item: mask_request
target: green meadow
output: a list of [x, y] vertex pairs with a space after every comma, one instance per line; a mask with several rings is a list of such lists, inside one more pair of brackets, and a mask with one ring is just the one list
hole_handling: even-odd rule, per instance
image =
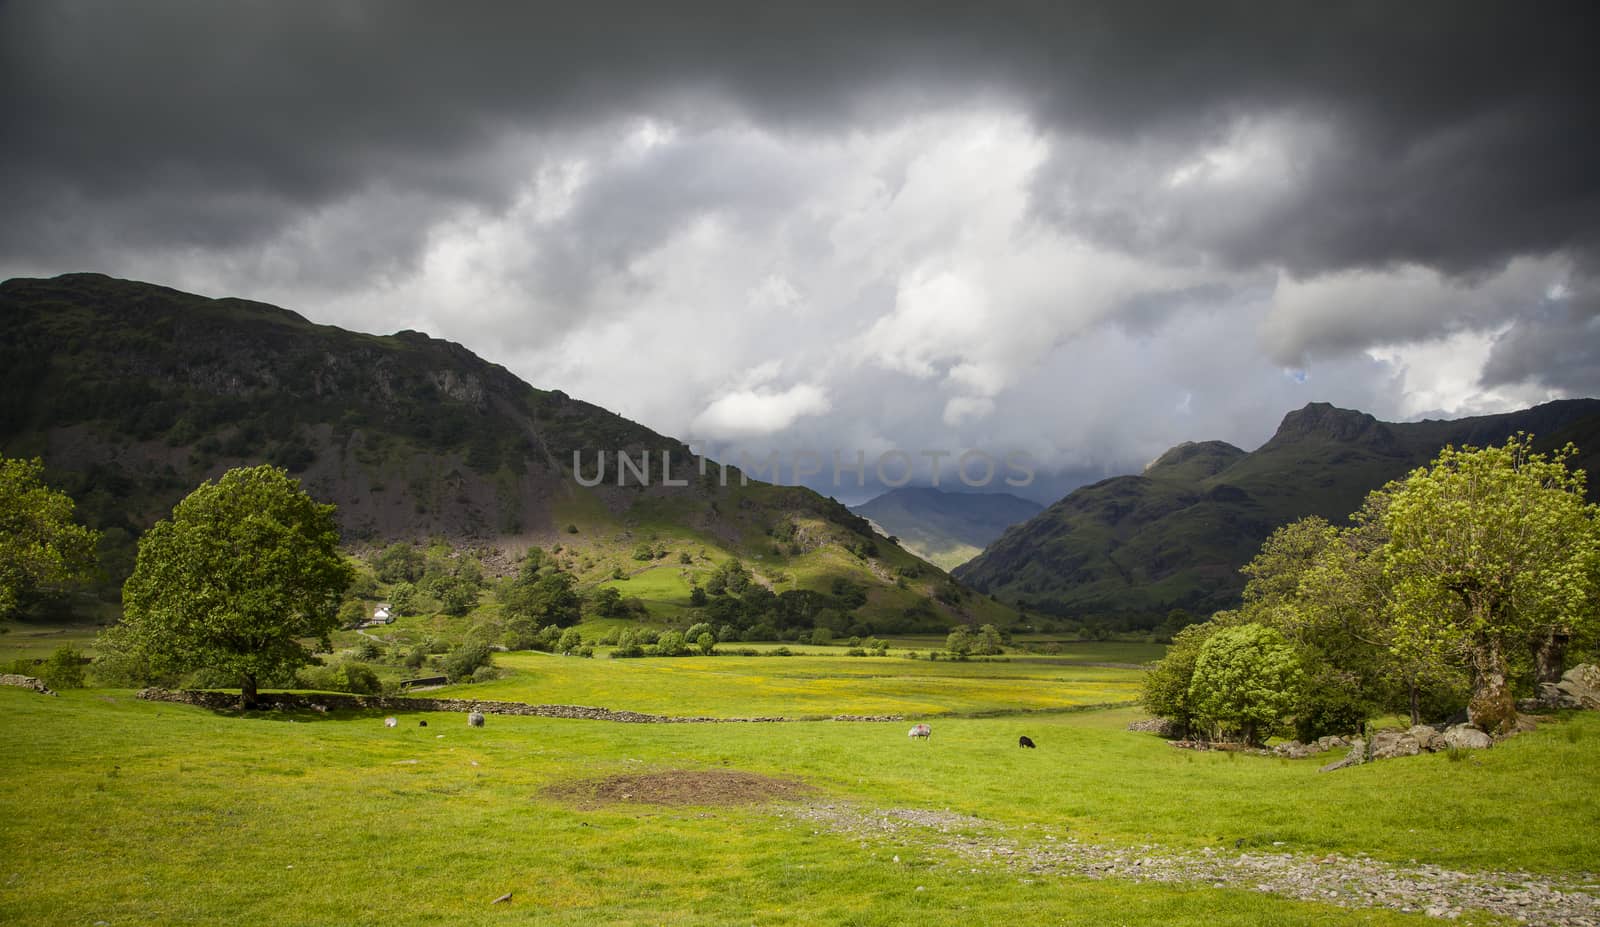
[[495, 663], [508, 674], [499, 680], [435, 690], [437, 695], [554, 704], [579, 704], [674, 716], [744, 717], [748, 716], [827, 717], [842, 714], [928, 717], [993, 712], [1068, 710], [1088, 706], [1131, 702], [1137, 698], [1141, 670], [1083, 665], [1047, 658], [989, 662], [846, 656], [843, 648], [805, 648], [791, 656], [731, 656], [628, 659], [585, 659], [530, 652], [496, 654]]
[[[0, 923], [42, 925], [733, 924], [1423, 924], [1437, 921], [1389, 910], [1347, 909], [1224, 887], [1155, 884], [1030, 872], [958, 857], [936, 832], [838, 833], [792, 815], [816, 802], [862, 809], [912, 809], [971, 816], [971, 836], [1009, 839], [1024, 847], [1055, 838], [1121, 846], [1361, 855], [1401, 865], [1414, 860], [1467, 870], [1517, 870], [1574, 878], [1600, 857], [1600, 717], [1576, 714], [1456, 763], [1439, 753], [1319, 774], [1322, 761], [1175, 750], [1157, 737], [1125, 731], [1133, 708], [947, 717], [1010, 701], [1010, 708], [1068, 708], [1129, 693], [1136, 671], [1019, 659], [995, 664], [830, 656], [616, 660], [502, 654], [511, 676], [452, 694], [592, 704], [670, 714], [926, 713], [935, 728], [930, 743], [909, 741], [906, 723], [632, 724], [495, 716], [476, 730], [459, 713], [402, 714], [393, 730], [376, 713], [226, 713], [136, 700], [127, 690], [75, 690], [55, 698], [0, 687], [0, 723], [8, 753], [0, 788]], [[686, 804], [655, 804], [626, 795], [594, 800], [596, 779], [656, 775], [701, 777], [726, 771], [776, 779], [794, 794], [748, 805], [711, 792]], [[1039, 743], [1037, 751], [1016, 748], [1023, 733]]]

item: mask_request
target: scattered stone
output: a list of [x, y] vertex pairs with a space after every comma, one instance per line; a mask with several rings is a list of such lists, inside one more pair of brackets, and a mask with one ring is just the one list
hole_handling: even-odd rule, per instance
[[1448, 745], [1439, 730], [1431, 726], [1418, 724], [1408, 729], [1405, 733], [1416, 740], [1421, 749], [1428, 752], [1437, 752], [1445, 749]]
[[1299, 759], [1308, 757], [1319, 751], [1314, 745], [1303, 744], [1297, 740], [1293, 740], [1273, 746], [1271, 753], [1278, 756], [1293, 759]]
[[1600, 711], [1600, 667], [1593, 664], [1581, 664], [1566, 672], [1559, 683], [1554, 686], [1559, 693], [1575, 707]]
[[1344, 758], [1328, 764], [1320, 768], [1318, 772], [1328, 772], [1352, 766], [1361, 764], [1367, 761], [1366, 746], [1363, 741], [1356, 741]]
[[483, 727], [485, 723], [485, 717], [483, 713], [479, 711], [472, 711], [468, 716], [468, 722], [471, 727]]
[[955, 814], [905, 809], [869, 809], [851, 805], [815, 802], [789, 806], [781, 814], [854, 837], [951, 853], [964, 864], [1006, 867], [1033, 876], [1046, 872], [1095, 878], [1119, 878], [1140, 883], [1188, 883], [1222, 888], [1231, 886], [1352, 908], [1387, 908], [1454, 920], [1472, 909], [1536, 925], [1600, 925], [1600, 898], [1591, 893], [1593, 874], [1578, 874], [1569, 885], [1519, 872], [1459, 872], [1432, 865], [1403, 866], [1332, 854], [1315, 857], [1285, 852], [1189, 850], [1152, 845], [1104, 846], [1072, 841], [1023, 845], [995, 823]]
[[1444, 731], [1442, 736], [1448, 748], [1465, 749], [1485, 749], [1493, 746], [1493, 739], [1486, 733], [1468, 724], [1455, 724]]
[[1371, 758], [1375, 760], [1417, 755], [1423, 751], [1417, 740], [1407, 732], [1391, 731], [1381, 731], [1373, 736], [1371, 744]]

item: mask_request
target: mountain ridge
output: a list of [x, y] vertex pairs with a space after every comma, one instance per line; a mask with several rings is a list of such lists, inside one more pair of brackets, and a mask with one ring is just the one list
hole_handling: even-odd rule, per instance
[[[461, 345], [412, 331], [376, 336], [310, 322], [298, 312], [248, 300], [212, 299], [165, 287], [91, 273], [45, 279], [17, 278], [0, 282], [0, 454], [44, 458], [47, 478], [74, 497], [81, 517], [104, 533], [103, 558], [113, 581], [131, 570], [135, 538], [196, 485], [235, 466], [267, 462], [286, 467], [318, 500], [335, 503], [346, 542], [359, 548], [401, 540], [444, 539], [460, 546], [500, 550], [503, 565], [529, 544], [560, 551], [559, 560], [587, 588], [647, 570], [668, 612], [685, 610], [693, 588], [714, 566], [739, 558], [768, 590], [803, 590], [859, 603], [860, 614], [841, 624], [873, 631], [944, 630], [966, 619], [1010, 623], [1012, 611], [959, 590], [942, 571], [876, 536], [866, 520], [809, 489], [750, 481], [733, 465], [723, 486], [719, 466], [702, 475], [686, 444], [558, 390], [538, 389]], [[650, 478], [624, 480], [615, 465], [600, 485], [582, 486], [573, 477], [574, 454], [590, 469], [598, 455], [649, 459]], [[665, 486], [661, 464], [669, 455], [678, 486]], [[648, 562], [634, 555], [648, 545], [655, 554]]]
[[[1541, 448], [1550, 449], [1576, 439], [1588, 439], [1574, 465], [1591, 471], [1600, 460], [1600, 399], [1565, 399], [1513, 412], [1451, 420], [1388, 423], [1367, 413], [1318, 402], [1287, 412], [1273, 436], [1250, 453], [1220, 442], [1185, 442], [1160, 455], [1142, 474], [1113, 477], [1073, 491], [1029, 521], [1013, 527], [978, 556], [952, 571], [962, 582], [1018, 606], [1057, 615], [1112, 617], [1126, 627], [1152, 627], [1169, 610], [1205, 612], [1234, 605], [1244, 582], [1238, 572], [1272, 530], [1295, 519], [1314, 514], [1342, 524], [1370, 492], [1430, 461], [1445, 444], [1495, 444], [1520, 431], [1534, 433]], [[1590, 482], [1591, 499], [1600, 487]]]

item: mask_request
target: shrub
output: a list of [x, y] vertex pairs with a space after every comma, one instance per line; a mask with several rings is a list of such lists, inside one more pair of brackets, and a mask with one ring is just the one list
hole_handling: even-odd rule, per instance
[[472, 682], [477, 683], [486, 682], [499, 678], [500, 674], [499, 669], [491, 665], [480, 666], [472, 672]]
[[64, 646], [55, 650], [49, 659], [32, 675], [37, 675], [48, 686], [53, 689], [82, 688], [85, 684], [83, 655], [69, 646]]
[[480, 667], [492, 664], [492, 649], [485, 643], [468, 643], [451, 650], [444, 659], [442, 668], [451, 681], [466, 681]]

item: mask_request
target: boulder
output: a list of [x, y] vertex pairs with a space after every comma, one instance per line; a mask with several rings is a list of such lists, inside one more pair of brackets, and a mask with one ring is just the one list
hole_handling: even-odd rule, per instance
[[1418, 740], [1407, 732], [1393, 731], [1382, 731], [1373, 736], [1371, 744], [1371, 756], [1373, 760], [1418, 755], [1423, 749]]
[[1350, 747], [1353, 742], [1350, 738], [1337, 735], [1329, 735], [1320, 738], [1314, 743], [1318, 751], [1325, 751], [1335, 749], [1344, 749]]
[[1365, 742], [1356, 741], [1343, 759], [1328, 764], [1320, 768], [1318, 772], [1327, 772], [1364, 763], [1367, 759]]
[[[1579, 707], [1594, 710], [1600, 710], [1600, 667], [1593, 664], [1581, 664], [1566, 672], [1559, 683], [1554, 684], [1554, 688], [1563, 696], [1563, 701], [1575, 703], [1561, 707]], [[1541, 686], [1541, 696], [1545, 688]]]
[[1484, 749], [1493, 746], [1493, 740], [1488, 734], [1467, 724], [1457, 724], [1448, 728], [1442, 735], [1447, 747], [1459, 749]]
[[1297, 739], [1286, 742], [1271, 747], [1271, 751], [1274, 755], [1292, 759], [1298, 759], [1308, 757], [1318, 751], [1314, 746], [1300, 743]]
[[1446, 748], [1447, 744], [1442, 735], [1436, 728], [1428, 725], [1415, 725], [1407, 730], [1406, 734], [1416, 740], [1421, 750], [1429, 752], [1437, 752]]
[[468, 716], [468, 722], [471, 727], [483, 727], [485, 723], [485, 717], [483, 713], [479, 711], [472, 711]]

